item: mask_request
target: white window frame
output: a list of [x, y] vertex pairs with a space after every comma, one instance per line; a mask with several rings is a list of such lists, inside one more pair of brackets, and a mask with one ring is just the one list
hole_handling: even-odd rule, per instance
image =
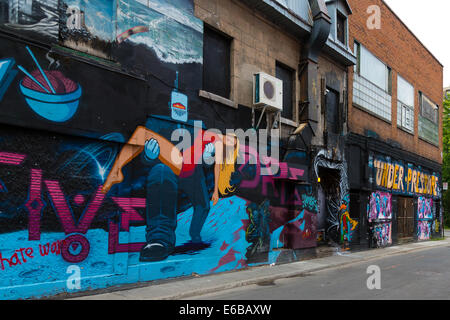
[[[414, 134], [415, 118], [415, 91], [414, 86], [399, 74], [397, 76], [397, 109], [398, 107], [397, 114], [397, 126], [403, 130], [412, 134]], [[412, 97], [412, 101], [411, 99], [412, 104], [405, 101], [403, 101], [399, 98], [400, 96], [399, 92], [400, 88], [400, 80], [404, 82], [411, 87]]]

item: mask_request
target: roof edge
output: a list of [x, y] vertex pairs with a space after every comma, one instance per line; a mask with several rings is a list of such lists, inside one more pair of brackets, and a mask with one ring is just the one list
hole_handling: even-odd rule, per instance
[[406, 24], [385, 1], [386, 0], [381, 0], [381, 1], [391, 12], [401, 23], [409, 32], [422, 46], [433, 58], [443, 69], [444, 67], [444, 66], [440, 61], [424, 44], [412, 31]]

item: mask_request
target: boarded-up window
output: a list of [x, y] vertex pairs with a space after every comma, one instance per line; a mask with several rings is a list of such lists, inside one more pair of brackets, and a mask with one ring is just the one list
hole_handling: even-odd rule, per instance
[[294, 70], [278, 62], [276, 64], [276, 78], [277, 78], [283, 81], [283, 104], [282, 117], [287, 118], [285, 119], [293, 120], [294, 113], [293, 112], [294, 85]]
[[228, 98], [230, 97], [230, 87], [231, 83], [230, 78], [230, 59], [231, 39], [225, 35], [208, 27], [205, 26], [204, 31], [203, 81], [203, 88], [204, 90], [223, 97]]

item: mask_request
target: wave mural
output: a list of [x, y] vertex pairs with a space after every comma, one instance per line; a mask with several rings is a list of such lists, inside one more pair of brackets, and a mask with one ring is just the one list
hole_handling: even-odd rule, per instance
[[[188, 5], [179, 7], [172, 6], [165, 1], [151, 0], [153, 1], [118, 0], [117, 21], [118, 35], [128, 30], [141, 26], [148, 28], [148, 32], [141, 33], [131, 36], [126, 40], [134, 44], [141, 44], [146, 46], [154, 51], [159, 60], [163, 62], [176, 64], [191, 63], [202, 63], [203, 47], [202, 43], [203, 39], [203, 22], [187, 12]], [[184, 1], [187, 3], [191, 1]]]

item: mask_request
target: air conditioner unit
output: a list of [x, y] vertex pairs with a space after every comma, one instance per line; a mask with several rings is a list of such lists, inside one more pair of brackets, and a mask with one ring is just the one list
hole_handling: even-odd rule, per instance
[[253, 89], [253, 102], [255, 106], [267, 106], [267, 108], [276, 111], [281, 111], [283, 108], [283, 84], [282, 80], [281, 80], [262, 72], [254, 74]]

